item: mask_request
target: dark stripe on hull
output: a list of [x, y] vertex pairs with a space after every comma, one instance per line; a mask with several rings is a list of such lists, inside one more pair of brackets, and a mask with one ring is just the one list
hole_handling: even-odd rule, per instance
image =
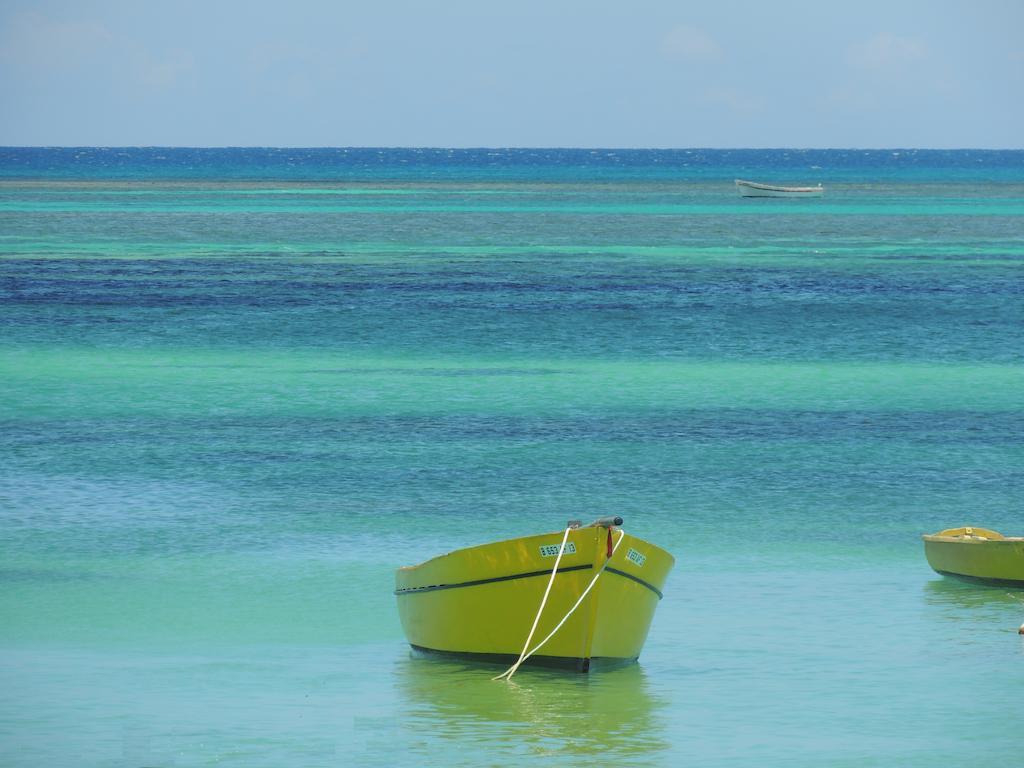
[[[395, 594], [399, 596], [440, 590], [460, 588], [540, 576], [550, 576], [551, 569], [528, 572], [450, 584], [433, 585], [395, 590]], [[585, 564], [558, 569], [559, 574], [567, 572], [592, 569], [592, 564]]]
[[643, 586], [656, 594], [659, 599], [663, 598], [663, 593], [651, 584], [632, 574], [608, 566], [606, 571], [629, 579]]
[[980, 577], [944, 571], [935, 569], [938, 574], [949, 577], [969, 583], [976, 584], [999, 587], [1008, 587], [1024, 589], [1024, 580], [1020, 580]]
[[[627, 658], [605, 657], [582, 658], [578, 657], [563, 657], [536, 655], [524, 662], [524, 666], [534, 666], [569, 670], [584, 673], [597, 670], [613, 669], [635, 663], [639, 657]], [[510, 666], [519, 658], [518, 654], [497, 654], [438, 650], [410, 644], [415, 653], [427, 656]]]
[[[451, 584], [442, 584], [394, 590], [394, 594], [398, 596], [450, 589], [477, 586], [487, 584], [546, 575], [550, 575], [551, 570], [543, 570], [470, 581]], [[608, 566], [605, 571], [631, 580], [650, 590], [657, 595], [659, 599], [663, 598], [663, 593], [658, 589], [648, 582], [632, 574]], [[586, 564], [561, 568], [558, 573], [592, 569], [593, 565]]]

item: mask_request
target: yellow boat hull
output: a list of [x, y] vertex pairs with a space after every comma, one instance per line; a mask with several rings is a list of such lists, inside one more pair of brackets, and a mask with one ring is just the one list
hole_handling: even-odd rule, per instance
[[[408, 642], [416, 649], [500, 661], [515, 660], [522, 650], [546, 589], [564, 531], [464, 548], [396, 572], [396, 594], [400, 619]], [[639, 656], [674, 558], [661, 548], [615, 529], [612, 540], [624, 536], [590, 593], [556, 634], [530, 659], [531, 663], [566, 666], [586, 671], [595, 663], [635, 661]], [[607, 559], [608, 528], [592, 527], [572, 530], [546, 605], [530, 645], [542, 640], [570, 610]]]
[[923, 536], [926, 557], [931, 567], [938, 573], [964, 580], [1002, 586], [1008, 586], [1024, 588], [1024, 538], [1009, 538], [991, 530], [977, 527], [965, 527], [945, 530], [936, 534]]

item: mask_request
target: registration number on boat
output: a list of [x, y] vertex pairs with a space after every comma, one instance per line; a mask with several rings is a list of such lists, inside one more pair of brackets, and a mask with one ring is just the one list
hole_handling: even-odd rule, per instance
[[[540, 545], [540, 553], [542, 557], [548, 557], [557, 556], [560, 548], [560, 544], [553, 544], [549, 545]], [[575, 545], [573, 542], [569, 542], [565, 545], [564, 554], [576, 554], [576, 549]]]
[[642, 567], [646, 560], [646, 556], [640, 553], [631, 547], [627, 553], [627, 559], [635, 563], [638, 567]]

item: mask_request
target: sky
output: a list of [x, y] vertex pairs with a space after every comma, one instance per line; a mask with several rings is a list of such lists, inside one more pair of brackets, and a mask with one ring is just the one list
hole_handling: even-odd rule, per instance
[[1024, 148], [1024, 0], [699, 0], [423, 0], [164, 1], [0, 0], [0, 146], [168, 146], [699, 147]]

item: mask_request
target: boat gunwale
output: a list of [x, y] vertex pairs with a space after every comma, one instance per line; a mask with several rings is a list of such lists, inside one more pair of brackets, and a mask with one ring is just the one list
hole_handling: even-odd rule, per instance
[[975, 545], [982, 544], [1019, 543], [1024, 542], [1024, 537], [1002, 537], [997, 539], [978, 536], [967, 535], [953, 536], [945, 536], [938, 534], [922, 534], [922, 539], [926, 542], [969, 544]]
[[[564, 535], [565, 529], [560, 530], [520, 536], [464, 547], [438, 555], [416, 564], [401, 566], [397, 569], [396, 573], [415, 570], [447, 557], [480, 548], [502, 544], [506, 544], [522, 540], [551, 536]], [[622, 527], [616, 526], [623, 534], [657, 550], [670, 558], [670, 565], [674, 566], [676, 561], [673, 555], [661, 547], [637, 536], [626, 532]], [[590, 526], [573, 529], [573, 531], [586, 531]]]

